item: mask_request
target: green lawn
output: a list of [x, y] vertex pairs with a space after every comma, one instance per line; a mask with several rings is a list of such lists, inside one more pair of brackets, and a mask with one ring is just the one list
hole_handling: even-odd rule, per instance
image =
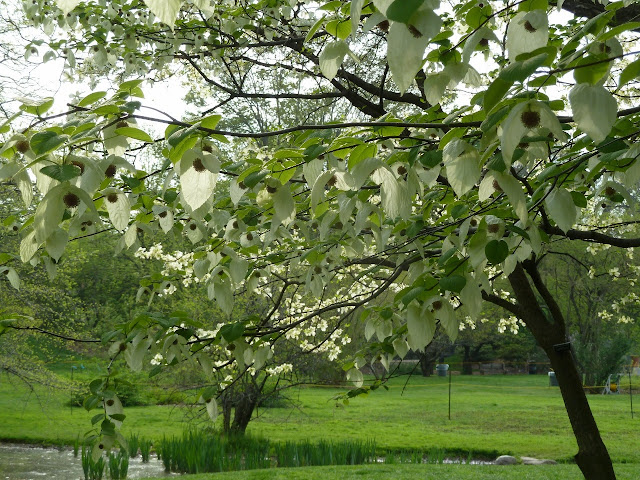
[[[387, 480], [391, 479], [414, 480], [512, 480], [516, 478], [520, 480], [579, 480], [584, 478], [576, 465], [514, 466], [460, 465], [365, 465], [363, 466], [313, 467], [260, 470], [226, 473], [189, 475], [181, 476], [180, 480], [349, 480]], [[616, 465], [617, 480], [638, 480], [637, 465]], [[148, 480], [164, 480], [162, 477]]]
[[[452, 385], [451, 421], [448, 417], [448, 379], [440, 377], [423, 378], [418, 376], [411, 377], [405, 387], [406, 377], [392, 380], [388, 391], [381, 389], [366, 397], [352, 399], [347, 407], [331, 398], [344, 390], [336, 388], [302, 388], [286, 392], [293, 402], [288, 407], [260, 409], [257, 417], [249, 426], [250, 433], [267, 437], [272, 441], [304, 439], [374, 439], [380, 450], [420, 449], [426, 451], [437, 448], [460, 454], [491, 458], [499, 454], [509, 454], [569, 461], [577, 449], [558, 389], [548, 387], [547, 376], [453, 376]], [[17, 380], [0, 379], [0, 439], [33, 443], [71, 443], [90, 428], [91, 413], [62, 406], [68, 394], [48, 392], [39, 388], [32, 392]], [[629, 394], [603, 396], [591, 395], [589, 399], [598, 424], [615, 463], [640, 463], [640, 452], [637, 448], [637, 433], [640, 426], [640, 395], [636, 404], [639, 411], [633, 421], [630, 416]], [[135, 432], [150, 439], [158, 439], [165, 435], [180, 434], [187, 423], [189, 409], [167, 406], [127, 408], [123, 433]]]

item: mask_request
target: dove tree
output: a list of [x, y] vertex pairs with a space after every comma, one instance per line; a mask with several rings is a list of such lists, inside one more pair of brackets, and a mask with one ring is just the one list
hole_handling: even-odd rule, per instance
[[[636, 38], [638, 6], [634, 1], [611, 2], [606, 7], [589, 1], [467, 1], [452, 6], [433, 0], [314, 1], [310, 0], [96, 0], [25, 0], [23, 9], [30, 22], [46, 34], [29, 46], [32, 56], [64, 59], [67, 77], [85, 80], [95, 90], [70, 104], [65, 112], [47, 115], [53, 100], [24, 103], [20, 114], [3, 125], [1, 178], [16, 183], [27, 206], [20, 225], [20, 260], [44, 265], [52, 274], [64, 256], [68, 240], [110, 229], [121, 233], [120, 249], [137, 249], [139, 236], [158, 231], [186, 236], [193, 244], [193, 273], [227, 314], [232, 314], [234, 293], [267, 288], [274, 308], [264, 317], [226, 323], [212, 336], [198, 337], [182, 316], [156, 313], [140, 317], [105, 338], [114, 357], [123, 355], [133, 368], [140, 368], [147, 352], [211, 366], [203, 345], [222, 346], [239, 366], [258, 365], [281, 338], [328, 315], [338, 327], [357, 311], [371, 343], [345, 368], [357, 394], [379, 386], [362, 384], [365, 357], [384, 362], [428, 345], [438, 323], [454, 339], [459, 329], [458, 309], [473, 319], [489, 301], [523, 322], [547, 354], [554, 368], [578, 446], [576, 461], [587, 479], [615, 479], [610, 459], [588, 405], [574, 361], [565, 317], [538, 266], [551, 241], [562, 239], [629, 249], [640, 245], [635, 219], [621, 220], [601, 212], [602, 199], [625, 206], [634, 202], [629, 192], [640, 180], [638, 108], [627, 105], [640, 69]], [[254, 98], [325, 104], [329, 100], [348, 106], [347, 113], [320, 124], [283, 124], [276, 129], [252, 132], [229, 129], [217, 109]], [[176, 119], [144, 101], [145, 80], [156, 82], [186, 75], [219, 101], [202, 100], [199, 113]], [[90, 406], [103, 405], [96, 453], [119, 439], [116, 427], [124, 417], [107, 379], [93, 384]], [[296, 90], [252, 89], [248, 76], [298, 78]], [[160, 167], [147, 170], [137, 157], [154, 146]], [[140, 297], [165, 291], [167, 279], [159, 278], [145, 285]], [[286, 301], [291, 291], [304, 292], [304, 302], [292, 309]], [[508, 283], [512, 294], [506, 299], [493, 289], [498, 278]], [[213, 392], [202, 398], [215, 413]], [[120, 83], [114, 89], [98, 87], [108, 80]]]

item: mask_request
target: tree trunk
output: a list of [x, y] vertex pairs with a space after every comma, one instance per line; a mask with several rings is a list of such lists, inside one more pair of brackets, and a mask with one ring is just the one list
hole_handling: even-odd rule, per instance
[[[557, 304], [540, 277], [534, 261], [529, 260], [522, 264], [518, 264], [512, 274], [508, 277], [518, 304], [502, 304], [502, 306], [509, 309], [523, 320], [539, 344], [546, 351], [556, 375], [562, 396], [579, 449], [574, 459], [587, 480], [615, 480], [615, 475], [610, 457], [601, 437], [596, 423], [591, 412], [571, 350], [571, 345], [567, 340], [565, 322]], [[536, 293], [532, 287], [527, 272], [545, 305], [540, 306]]]
[[231, 432], [244, 434], [252, 416], [254, 410], [257, 404], [257, 400], [258, 396], [252, 392], [243, 392], [238, 400], [235, 404], [234, 418], [231, 427]]
[[472, 375], [473, 371], [471, 360], [471, 356], [470, 352], [471, 350], [471, 346], [469, 345], [464, 345], [464, 350], [462, 370], [462, 374], [467, 375]]

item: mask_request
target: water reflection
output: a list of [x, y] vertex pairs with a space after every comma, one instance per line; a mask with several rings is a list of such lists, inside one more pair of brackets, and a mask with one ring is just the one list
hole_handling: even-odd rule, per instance
[[[49, 448], [42, 448], [11, 444], [0, 444], [0, 480], [37, 480], [41, 479], [54, 480], [84, 480], [80, 456], [74, 458], [72, 450], [61, 450]], [[143, 464], [139, 456], [130, 460], [129, 467], [128, 479], [138, 479], [149, 477], [166, 475], [162, 463], [152, 456], [149, 463]]]

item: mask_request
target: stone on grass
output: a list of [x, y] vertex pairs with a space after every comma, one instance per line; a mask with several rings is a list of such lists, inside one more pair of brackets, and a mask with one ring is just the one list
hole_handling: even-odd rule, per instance
[[548, 459], [538, 459], [530, 457], [521, 457], [522, 463], [525, 465], [556, 465], [557, 463], [556, 461]]
[[517, 460], [515, 457], [508, 455], [502, 455], [497, 458], [494, 462], [494, 464], [499, 465], [513, 465], [517, 464]]

